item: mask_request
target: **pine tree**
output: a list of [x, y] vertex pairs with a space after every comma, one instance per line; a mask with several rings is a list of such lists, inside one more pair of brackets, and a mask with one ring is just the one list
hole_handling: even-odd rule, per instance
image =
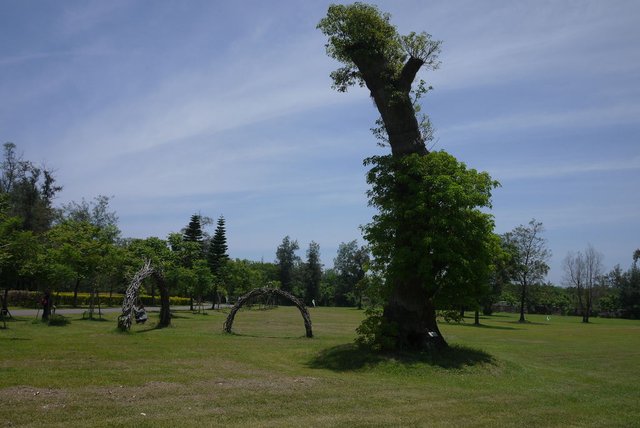
[[203, 233], [201, 223], [201, 217], [198, 213], [191, 216], [191, 219], [183, 234], [183, 240], [189, 242], [202, 242], [203, 238]]
[[207, 260], [208, 265], [214, 277], [214, 285], [212, 291], [212, 309], [215, 309], [215, 305], [218, 298], [218, 285], [224, 285], [225, 281], [224, 275], [225, 271], [224, 268], [229, 258], [227, 251], [228, 249], [226, 235], [225, 220], [223, 216], [220, 216], [217, 222], [217, 226], [213, 237], [208, 247]]
[[223, 216], [220, 216], [217, 222], [217, 226], [209, 247], [207, 259], [210, 269], [215, 276], [219, 277], [222, 269], [228, 260], [229, 258], [227, 252], [228, 248], [226, 236], [225, 220]]

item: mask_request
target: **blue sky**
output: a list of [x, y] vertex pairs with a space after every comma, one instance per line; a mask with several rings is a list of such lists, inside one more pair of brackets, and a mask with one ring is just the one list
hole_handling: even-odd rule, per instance
[[[270, 261], [285, 234], [299, 241], [302, 255], [312, 239], [320, 244], [324, 263], [330, 266], [339, 242], [360, 239], [359, 226], [369, 221], [373, 211], [367, 207], [364, 158], [381, 152], [369, 131], [377, 115], [369, 95], [360, 88], [343, 95], [332, 90], [329, 74], [337, 66], [324, 52], [325, 39], [315, 27], [330, 3], [323, 1], [56, 1], [2, 0], [0, 12], [0, 140], [15, 142], [26, 158], [52, 167], [64, 188], [57, 203], [109, 194], [125, 237], [164, 236], [185, 226], [193, 213], [226, 218], [231, 257]], [[421, 75], [433, 88], [422, 104], [436, 128], [435, 148], [447, 150], [475, 169], [485, 170], [502, 183], [492, 200], [497, 232], [503, 233], [534, 218], [543, 222], [552, 256], [549, 280], [562, 282], [561, 262], [568, 251], [584, 249], [589, 243], [604, 254], [605, 268], [630, 265], [633, 250], [640, 247], [640, 47], [640, 1], [421, 1], [379, 1], [378, 7], [391, 13], [400, 32], [426, 31], [443, 42], [441, 69]]]

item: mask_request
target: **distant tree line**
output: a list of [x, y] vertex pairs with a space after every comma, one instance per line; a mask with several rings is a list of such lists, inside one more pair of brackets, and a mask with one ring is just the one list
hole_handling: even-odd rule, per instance
[[[145, 239], [123, 238], [118, 227], [118, 217], [109, 205], [111, 198], [103, 195], [54, 207], [54, 197], [63, 189], [56, 182], [52, 171], [22, 158], [13, 143], [5, 143], [0, 169], [0, 297], [3, 309], [7, 309], [9, 290], [39, 290], [48, 304], [55, 304], [55, 292], [73, 293], [72, 304], [79, 305], [78, 293], [89, 293], [96, 296], [123, 292], [132, 276], [147, 259], [163, 270], [172, 295], [190, 298], [192, 308], [202, 310], [205, 301], [214, 306], [222, 302], [232, 302], [252, 289], [262, 287], [278, 287], [303, 299], [307, 305], [376, 308], [384, 304], [385, 278], [374, 268], [368, 245], [359, 245], [356, 240], [341, 243], [333, 260], [333, 267], [325, 268], [321, 261], [320, 246], [312, 240], [301, 257], [298, 241], [286, 235], [276, 249], [273, 263], [230, 258], [226, 233], [226, 220], [222, 215], [215, 221], [198, 213], [194, 213], [181, 231], [169, 233], [166, 238], [150, 237]], [[437, 309], [447, 311], [474, 311], [488, 314], [496, 310], [520, 311], [522, 319], [528, 313], [581, 315], [586, 323], [593, 316], [640, 318], [640, 250], [636, 250], [627, 269], [617, 266], [607, 273], [602, 268], [602, 255], [589, 245], [585, 251], [569, 253], [564, 261], [565, 277], [562, 287], [545, 282], [550, 253], [542, 236], [544, 230], [540, 222], [533, 220], [503, 235], [495, 235], [488, 281], [464, 286], [460, 290], [475, 290], [450, 299], [456, 304], [440, 305]], [[144, 283], [144, 292], [155, 300], [157, 293], [153, 280]]]
[[[304, 261], [297, 254], [298, 242], [286, 237], [277, 249], [275, 262], [260, 262], [229, 258], [225, 220], [222, 215], [216, 220], [194, 213], [182, 231], [169, 233], [165, 239], [154, 237], [143, 239], [121, 237], [117, 215], [109, 206], [111, 197], [100, 195], [91, 200], [74, 201], [54, 208], [54, 198], [63, 188], [57, 185], [52, 171], [44, 167], [39, 167], [22, 157], [13, 143], [6, 143], [0, 168], [0, 284], [2, 307], [7, 310], [9, 290], [39, 290], [48, 306], [55, 304], [55, 292], [73, 292], [72, 305], [77, 307], [79, 293], [105, 294], [124, 293], [129, 279], [147, 259], [163, 270], [173, 295], [190, 297], [192, 307], [202, 310], [204, 301], [211, 302], [213, 306], [223, 301], [229, 302], [254, 288], [269, 286], [282, 288], [304, 298], [307, 304], [353, 306], [362, 304], [361, 282], [368, 260], [368, 252], [354, 241], [340, 246], [335, 268], [324, 270], [320, 258], [320, 246], [311, 241]], [[154, 299], [157, 293], [154, 281], [145, 282], [145, 290]], [[216, 223], [212, 236], [205, 230]]]
[[543, 281], [549, 269], [547, 263], [550, 253], [542, 236], [544, 229], [541, 223], [533, 219], [527, 226], [521, 225], [500, 237], [500, 249], [495, 259], [489, 289], [482, 303], [482, 309], [485, 314], [490, 314], [493, 310], [506, 311], [519, 311], [523, 320], [526, 313], [574, 315], [582, 317], [582, 321], [588, 323], [591, 316], [632, 318], [636, 319], [640, 318], [640, 272], [638, 265], [640, 250], [633, 252], [633, 263], [626, 271], [618, 265], [609, 272], [605, 272], [603, 265], [603, 255], [590, 245], [583, 251], [569, 252], [563, 262], [564, 278], [560, 286]]

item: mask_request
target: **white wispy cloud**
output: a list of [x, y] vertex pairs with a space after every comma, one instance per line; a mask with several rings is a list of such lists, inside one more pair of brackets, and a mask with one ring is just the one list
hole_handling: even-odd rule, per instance
[[456, 125], [439, 129], [439, 134], [443, 137], [454, 139], [460, 135], [484, 133], [498, 133], [507, 134], [528, 129], [561, 128], [589, 128], [629, 123], [636, 124], [640, 119], [640, 103], [609, 105], [590, 108], [575, 108], [571, 110], [555, 111], [539, 111], [510, 114]]
[[[545, 76], [572, 75], [590, 76], [615, 72], [634, 73], [640, 71], [640, 58], [635, 41], [640, 35], [640, 31], [633, 21], [640, 11], [637, 1], [621, 1], [614, 4], [597, 1], [567, 2], [531, 2], [469, 2], [452, 9], [449, 5], [434, 8], [418, 8], [411, 18], [406, 18], [414, 25], [426, 22], [433, 26], [434, 37], [444, 40], [441, 70], [429, 75], [428, 80], [441, 90], [462, 89], [484, 85], [501, 85], [507, 82], [523, 80], [535, 81]], [[626, 57], [626, 61], [620, 61], [620, 57]]]
[[541, 164], [536, 164], [530, 161], [525, 165], [519, 165], [516, 167], [505, 167], [490, 168], [491, 174], [501, 180], [538, 179], [544, 179], [557, 178], [571, 175], [601, 173], [634, 170], [640, 170], [640, 157], [612, 160], [597, 160], [567, 163], [554, 165], [549, 163]]
[[63, 139], [69, 148], [75, 147], [77, 157], [91, 156], [97, 159], [110, 158], [124, 154], [144, 150], [204, 134], [212, 135], [219, 132], [240, 127], [286, 114], [333, 103], [340, 102], [340, 98], [320, 84], [308, 84], [315, 78], [322, 83], [319, 72], [326, 75], [326, 61], [322, 58], [304, 62], [299, 69], [289, 66], [309, 48], [303, 44], [291, 49], [251, 58], [238, 58], [225, 64], [211, 64], [196, 71], [188, 70], [168, 76], [149, 92], [132, 97], [124, 94], [118, 103], [78, 123]]

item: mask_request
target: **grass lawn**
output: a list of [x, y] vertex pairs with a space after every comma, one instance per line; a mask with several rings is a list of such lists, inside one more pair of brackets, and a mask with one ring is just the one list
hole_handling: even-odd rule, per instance
[[296, 308], [284, 307], [270, 310], [243, 310], [237, 314], [232, 336], [221, 333], [226, 313], [211, 310], [207, 316], [178, 312], [171, 328], [153, 329], [158, 315], [153, 313], [145, 326], [134, 326], [129, 334], [116, 331], [115, 313], [106, 316], [107, 321], [88, 321], [74, 315], [70, 324], [61, 327], [47, 326], [23, 317], [7, 323], [7, 330], [0, 330], [0, 426], [141, 426], [158, 427], [236, 425], [247, 426], [600, 426], [640, 426], [640, 321], [597, 319], [585, 326], [575, 317], [529, 316], [530, 323], [518, 325], [516, 315], [500, 314], [482, 319], [483, 326], [447, 324], [440, 327], [453, 349], [441, 355], [376, 356], [364, 353], [353, 346], [354, 330], [364, 314], [354, 309], [326, 308], [311, 309], [315, 338], [305, 339], [302, 319]]

